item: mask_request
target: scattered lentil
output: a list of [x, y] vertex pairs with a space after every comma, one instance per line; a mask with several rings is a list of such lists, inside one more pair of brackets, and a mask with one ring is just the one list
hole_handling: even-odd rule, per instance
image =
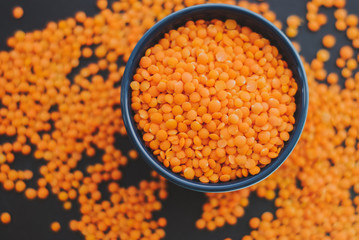
[[322, 40], [322, 43], [324, 47], [329, 48], [335, 47], [334, 46], [336, 42], [336, 40], [335, 36], [331, 35], [332, 34], [328, 34], [324, 36]]
[[11, 215], [7, 212], [3, 212], [2, 214], [1, 212], [0, 219], [3, 224], [9, 224], [11, 221]]
[[288, 28], [286, 29], [286, 33], [288, 37], [293, 38], [297, 36], [298, 32], [298, 28], [301, 24], [301, 18], [295, 15], [292, 15], [287, 18], [287, 22]]
[[130, 152], [128, 153], [130, 158], [133, 159], [137, 159], [138, 158], [138, 154], [137, 151], [132, 149], [133, 150], [128, 151]]
[[52, 222], [50, 227], [53, 232], [59, 232], [61, 228], [61, 226], [59, 222]]
[[[127, 239], [129, 235], [133, 239], [140, 233], [140, 238], [161, 239], [165, 234], [163, 230], [164, 222], [163, 217], [160, 226], [152, 216], [152, 212], [160, 210], [161, 206], [160, 200], [165, 199], [167, 195], [164, 180], [154, 174], [154, 180], [141, 182], [140, 186], [127, 188], [113, 185], [122, 178], [122, 169], [127, 163], [127, 158], [114, 146], [116, 134], [126, 135], [120, 108], [120, 90], [119, 83], [125, 67], [117, 64], [120, 57], [126, 62], [133, 48], [143, 33], [153, 25], [155, 19], [164, 18], [162, 11], [158, 12], [147, 5], [137, 2], [113, 4], [114, 12], [107, 8], [107, 0], [98, 0], [97, 5], [102, 12], [90, 18], [83, 12], [76, 13], [75, 17], [48, 23], [45, 29], [26, 33], [20, 30], [7, 40], [8, 47], [13, 50], [0, 52], [0, 86], [4, 86], [0, 91], [1, 106], [0, 111], [0, 134], [15, 138], [14, 142], [8, 141], [0, 144], [0, 182], [5, 190], [23, 192], [27, 199], [45, 199], [51, 194], [56, 194], [66, 210], [71, 209], [74, 200], [80, 204], [81, 219], [71, 221], [70, 227], [74, 231], [80, 231], [86, 239]], [[39, 170], [40, 178], [34, 188], [27, 187], [27, 182], [33, 178], [32, 170], [12, 170], [12, 163], [16, 161], [14, 153], [33, 156], [34, 158], [46, 160]], [[84, 153], [90, 157], [95, 156], [99, 149], [104, 153], [98, 164], [90, 165], [84, 172], [76, 168]], [[82, 58], [91, 58], [91, 63], [82, 66], [70, 81], [67, 75], [79, 66]], [[108, 200], [104, 199], [97, 185], [107, 183], [111, 192]], [[127, 222], [133, 221], [135, 215], [140, 225], [147, 226], [144, 232], [139, 232], [137, 224], [128, 228]], [[118, 217], [121, 221], [108, 223], [110, 217], [104, 220], [103, 214]], [[140, 9], [146, 12], [151, 9], [151, 14], [138, 16], [136, 12]], [[106, 77], [101, 76], [101, 71], [107, 71]], [[135, 207], [132, 211], [127, 210], [129, 206]], [[14, 17], [19, 17], [14, 8]], [[129, 156], [136, 156], [132, 151]], [[100, 218], [94, 215], [94, 208], [96, 213]]]
[[[137, 41], [148, 28], [171, 12], [200, 2], [187, 1], [183, 3], [166, 3], [151, 1], [146, 4], [135, 1], [112, 3], [112, 11], [101, 5], [102, 12], [94, 17], [87, 17], [84, 12], [78, 12], [74, 17], [55, 23], [51, 21], [44, 30], [27, 33], [18, 30], [7, 42], [13, 53], [0, 51], [0, 85], [5, 87], [0, 90], [0, 97], [2, 101], [0, 135], [16, 136], [16, 142], [0, 145], [0, 181], [8, 189], [23, 190], [23, 184], [33, 177], [32, 171], [11, 170], [11, 163], [15, 161], [14, 152], [29, 153], [25, 143], [29, 140], [34, 146], [31, 153], [36, 159], [46, 158], [48, 163], [39, 170], [47, 185], [40, 181], [39, 187], [49, 187], [52, 194], [58, 194], [62, 191], [66, 192], [69, 199], [75, 199], [81, 203], [82, 220], [72, 220], [69, 227], [74, 231], [81, 231], [87, 239], [103, 239], [106, 231], [103, 222], [91, 222], [105, 214], [111, 218], [117, 214], [119, 200], [123, 194], [129, 197], [121, 203], [128, 209], [134, 200], [144, 199], [146, 195], [128, 195], [137, 191], [122, 188], [112, 181], [108, 185], [112, 207], [103, 199], [100, 204], [90, 205], [101, 197], [96, 188], [97, 184], [110, 178], [121, 179], [121, 171], [117, 168], [125, 165], [126, 159], [120, 152], [107, 149], [100, 165], [90, 166], [85, 173], [75, 169], [83, 151], [89, 156], [95, 156], [96, 149], [90, 146], [94, 144], [102, 149], [113, 144], [113, 131], [125, 134], [120, 111], [109, 111], [118, 101], [103, 105], [107, 101], [111, 101], [119, 92], [100, 100], [113, 85], [106, 90], [104, 82], [118, 83], [124, 69], [115, 65], [113, 60], [121, 56], [126, 61]], [[356, 142], [358, 129], [357, 98], [359, 74], [349, 73], [354, 66], [354, 52], [346, 51], [335, 63], [340, 69], [346, 68], [344, 76], [348, 76], [343, 89], [338, 86], [339, 78], [337, 74], [331, 73], [324, 77], [331, 86], [327, 86], [314, 80], [316, 75], [323, 75], [323, 65], [315, 61], [314, 65], [305, 64], [311, 93], [308, 119], [302, 137], [292, 155], [276, 173], [250, 190], [255, 191], [258, 196], [270, 199], [274, 196], [277, 209], [275, 221], [268, 214], [249, 222], [255, 229], [242, 240], [263, 239], [287, 239], [291, 237], [303, 239], [355, 239], [358, 235], [357, 207], [359, 198], [350, 199], [350, 188], [359, 193]], [[222, 194], [208, 194], [208, 203], [204, 204], [205, 219], [214, 219], [209, 221], [201, 219], [196, 222], [196, 227], [213, 229], [227, 224], [233, 224], [242, 211], [248, 204], [247, 189], [238, 192]], [[336, 27], [346, 33], [354, 48], [359, 48], [359, 40], [355, 36], [356, 17], [346, 12], [344, 0], [314, 0], [307, 3], [308, 29], [317, 32], [326, 21], [326, 17], [317, 13], [320, 7], [335, 7]], [[107, 46], [99, 48], [95, 56], [101, 58], [97, 63], [86, 66], [74, 79], [75, 84], [71, 84], [62, 77], [79, 65], [79, 56], [88, 57], [92, 55], [87, 47], [101, 43]], [[251, 3], [241, 0], [238, 5], [259, 13], [280, 27], [281, 25], [267, 3]], [[138, 238], [139, 232], [135, 229], [129, 229], [117, 224], [108, 227], [108, 237], [115, 239], [118, 232], [122, 231], [121, 238]], [[159, 239], [164, 237], [163, 229], [151, 230], [164, 224], [160, 217], [157, 223], [151, 219], [140, 223], [150, 227], [142, 231], [149, 235], [146, 239]], [[163, 199], [167, 196], [162, 182], [141, 183], [138, 189], [147, 190], [150, 185], [160, 184], [158, 194], [148, 196], [156, 202], [147, 202], [147, 207], [153, 210], [160, 207], [156, 200], [157, 195]], [[59, 110], [49, 114], [56, 128], [48, 134], [40, 135], [41, 131], [49, 132], [52, 126], [48, 124], [48, 109], [58, 104]], [[25, 187], [24, 194], [29, 200], [37, 197], [39, 190]], [[111, 71], [109, 79], [94, 77], [99, 71], [107, 69]], [[335, 39], [323, 39], [323, 46], [329, 48], [335, 45]], [[131, 217], [125, 217], [122, 211], [121, 219], [128, 223], [133, 221], [135, 213], [131, 212]], [[211, 114], [206, 113], [201, 116], [206, 124], [212, 121]], [[85, 141], [85, 146], [74, 144], [76, 139]], [[93, 218], [90, 212], [100, 208], [100, 212]], [[211, 161], [201, 161], [204, 169]], [[200, 55], [201, 62], [206, 63], [206, 56]], [[5, 214], [8, 223], [12, 220], [10, 214]], [[209, 133], [208, 137], [215, 139], [219, 136]], [[206, 176], [202, 176], [203, 182], [210, 181]], [[47, 45], [56, 52], [46, 51]], [[111, 169], [111, 159], [117, 159]], [[151, 216], [150, 211], [140, 216]], [[81, 114], [72, 114], [82, 108]], [[141, 201], [135, 208], [144, 206]], [[32, 51], [26, 51], [27, 45], [31, 47]], [[94, 118], [88, 118], [87, 113], [91, 113]], [[88, 121], [81, 123], [81, 116]], [[145, 14], [137, 14], [140, 8]], [[60, 37], [68, 33], [68, 39]], [[109, 116], [115, 116], [109, 120], [104, 120]], [[16, 110], [19, 103], [21, 112]], [[156, 131], [156, 127], [151, 126], [152, 131]], [[101, 171], [110, 167], [111, 171]], [[235, 4], [234, 0], [225, 3]], [[248, 170], [241, 173], [247, 176]], [[104, 90], [96, 91], [98, 86]], [[83, 105], [75, 104], [83, 101]], [[106, 112], [105, 118], [101, 111]]]
[[17, 6], [13, 8], [13, 13], [12, 11], [13, 16], [15, 19], [19, 19], [22, 18], [22, 17], [24, 13], [23, 8], [19, 6]]
[[[357, 73], [352, 77], [351, 69], [356, 69], [358, 63], [354, 58], [354, 50], [349, 46], [343, 46], [340, 51], [340, 57], [336, 62], [346, 80], [344, 88], [339, 87], [339, 76], [335, 73], [330, 73], [326, 76], [323, 62], [329, 58], [329, 54], [323, 51], [317, 55], [310, 65], [305, 63], [311, 96], [310, 97], [308, 117], [302, 137], [291, 155], [281, 168], [269, 178], [250, 188], [250, 192], [255, 192], [260, 197], [274, 200], [277, 209], [275, 213], [276, 220], [271, 213], [264, 213], [261, 218], [252, 218], [248, 223], [253, 230], [250, 235], [244, 236], [241, 240], [266, 239], [307, 239], [311, 238], [320, 239], [355, 239], [359, 230], [355, 227], [358, 223], [357, 211], [358, 197], [351, 198], [351, 188], [357, 195], [359, 188], [356, 180], [359, 176], [357, 167], [358, 155], [356, 140], [358, 136], [357, 110], [358, 106], [357, 97], [359, 74]], [[320, 6], [340, 8], [334, 12], [337, 20], [345, 20], [348, 26], [356, 24], [356, 17], [352, 16], [348, 19], [344, 1], [326, 1], [314, 0], [307, 3], [309, 26], [317, 22], [315, 18]], [[209, 200], [204, 204], [202, 218], [195, 223], [199, 229], [205, 228], [212, 220], [221, 216], [219, 210], [212, 210], [211, 204], [218, 207], [217, 195], [207, 194]], [[226, 205], [227, 200], [239, 194], [239, 192], [221, 194], [222, 204], [221, 212], [229, 212], [235, 205], [240, 206], [239, 201], [232, 205]], [[322, 42], [324, 47], [329, 48], [335, 46], [335, 36], [329, 35], [324, 37]], [[315, 81], [318, 76], [322, 76], [317, 80], [327, 80], [330, 86]], [[312, 28], [319, 30], [319, 25]], [[346, 36], [351, 40], [351, 33]], [[279, 191], [276, 197], [275, 191]]]

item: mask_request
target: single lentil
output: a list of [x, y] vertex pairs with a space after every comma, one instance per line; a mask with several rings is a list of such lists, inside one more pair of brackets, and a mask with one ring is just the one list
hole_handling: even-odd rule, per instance
[[12, 11], [13, 16], [15, 19], [19, 19], [22, 18], [22, 17], [24, 13], [24, 11], [22, 7], [18, 6], [17, 6], [13, 8], [13, 13]]
[[0, 219], [3, 224], [9, 224], [11, 221], [11, 215], [7, 212], [3, 212], [2, 214], [1, 212]]
[[52, 222], [50, 227], [53, 232], [59, 232], [61, 228], [61, 226], [59, 222]]

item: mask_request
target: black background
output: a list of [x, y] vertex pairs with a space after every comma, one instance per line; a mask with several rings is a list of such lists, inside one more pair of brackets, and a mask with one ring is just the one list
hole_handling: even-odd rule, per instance
[[[77, 203], [73, 201], [73, 208], [69, 211], [64, 210], [61, 203], [52, 194], [48, 199], [30, 201], [25, 199], [24, 195], [13, 192], [7, 192], [0, 188], [0, 213], [7, 210], [12, 216], [12, 222], [5, 226], [0, 224], [0, 240], [31, 240], [35, 239], [44, 240], [50, 239], [55, 240], [70, 240], [85, 239], [80, 233], [69, 231], [68, 222], [72, 219], [80, 219]], [[218, 229], [214, 232], [200, 231], [195, 228], [195, 222], [201, 215], [202, 205], [206, 200], [205, 194], [186, 190], [169, 183], [169, 197], [163, 204], [163, 209], [154, 215], [167, 217], [168, 223], [166, 229], [166, 239], [172, 240], [213, 239], [223, 239], [230, 236], [233, 240], [240, 239], [244, 235], [249, 233], [248, 220], [252, 217], [260, 216], [264, 211], [275, 211], [274, 202], [258, 198], [252, 194], [250, 198], [250, 205], [246, 208], [244, 217], [240, 219], [235, 226], [228, 226]], [[90, 17], [98, 12], [94, 0], [0, 0], [0, 50], [9, 50], [6, 46], [6, 39], [19, 29], [26, 31], [45, 28], [47, 21], [56, 21], [73, 16], [79, 10], [85, 11]], [[299, 29], [299, 36], [293, 40], [300, 43], [302, 49], [301, 53], [307, 60], [311, 60], [316, 55], [316, 50], [321, 48], [321, 38], [328, 33], [335, 34], [337, 39], [336, 47], [331, 52], [331, 60], [325, 64], [328, 72], [339, 72], [335, 65], [335, 60], [338, 56], [338, 48], [343, 45], [350, 45], [350, 41], [346, 39], [345, 32], [339, 32], [335, 30], [333, 16], [334, 9], [321, 8], [320, 12], [327, 13], [329, 23], [316, 33], [309, 32], [304, 23]], [[285, 28], [285, 19], [290, 15], [295, 14], [305, 19], [307, 1], [299, 0], [269, 0], [270, 7], [277, 15]], [[122, 185], [136, 185], [140, 179], [149, 178], [149, 168], [142, 160], [130, 161], [124, 172], [124, 179], [120, 181]], [[43, 162], [16, 154], [16, 160], [12, 167], [19, 169], [34, 169], [34, 179], [39, 178], [36, 170]], [[347, 8], [349, 13], [359, 14], [359, 0], [347, 0]], [[22, 19], [16, 21], [12, 16], [12, 8], [18, 5], [22, 6], [24, 10], [24, 15]], [[124, 137], [118, 137], [117, 144], [124, 152], [131, 148], [129, 140]], [[62, 228], [60, 232], [54, 233], [49, 229], [52, 221], [60, 221]], [[92, 164], [97, 160], [96, 157], [82, 160], [79, 168], [84, 169], [88, 164]], [[0, 138], [0, 142], [6, 140]]]

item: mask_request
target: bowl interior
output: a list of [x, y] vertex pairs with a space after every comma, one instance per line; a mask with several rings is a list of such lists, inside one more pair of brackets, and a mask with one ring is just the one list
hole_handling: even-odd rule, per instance
[[[169, 180], [183, 187], [193, 190], [207, 192], [220, 192], [231, 191], [247, 187], [256, 183], [267, 177], [279, 167], [290, 154], [297, 142], [301, 134], [306, 119], [308, 104], [308, 89], [306, 77], [303, 66], [299, 57], [294, 48], [284, 34], [272, 24], [261, 16], [250, 11], [236, 6], [221, 4], [204, 4], [184, 9], [168, 16], [159, 22], [153, 27], [143, 36], [134, 49], [128, 62], [126, 68], [122, 81], [121, 102], [124, 120], [128, 134], [139, 152], [149, 165]], [[224, 183], [214, 183], [203, 184], [198, 181], [188, 180], [166, 168], [157, 159], [149, 148], [147, 148], [142, 140], [142, 135], [133, 119], [133, 113], [131, 107], [131, 90], [129, 85], [142, 57], [147, 49], [156, 44], [169, 30], [177, 28], [184, 25], [187, 21], [191, 20], [195, 21], [201, 19], [209, 20], [214, 19], [226, 20], [227, 19], [233, 19], [237, 21], [239, 25], [249, 27], [254, 31], [269, 39], [272, 45], [276, 46], [292, 71], [298, 85], [298, 90], [295, 97], [297, 109], [294, 115], [296, 121], [293, 130], [290, 134], [290, 138], [285, 144], [278, 157], [265, 167], [256, 175]]]

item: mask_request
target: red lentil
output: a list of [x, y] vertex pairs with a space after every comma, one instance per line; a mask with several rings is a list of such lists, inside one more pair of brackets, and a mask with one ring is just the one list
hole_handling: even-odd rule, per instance
[[[246, 177], [240, 172], [244, 169], [251, 175], [259, 174], [261, 168], [272, 159], [277, 157], [284, 142], [289, 139], [289, 134], [286, 129], [279, 130], [278, 135], [271, 135], [269, 131], [276, 128], [282, 124], [291, 125], [295, 122], [288, 122], [295, 109], [294, 96], [297, 86], [287, 65], [279, 56], [277, 48], [270, 45], [268, 40], [253, 32], [248, 27], [241, 27], [233, 20], [229, 19], [224, 22], [216, 20], [206, 22], [202, 20], [187, 22], [185, 26], [171, 32], [161, 39], [158, 44], [146, 51], [146, 55], [141, 58], [137, 71], [131, 84], [132, 91], [132, 107], [135, 112], [134, 118], [140, 129], [144, 131], [143, 139], [154, 152], [165, 166], [171, 168], [173, 172], [179, 173], [188, 179], [197, 179], [203, 182], [224, 182], [239, 178]], [[150, 73], [150, 69], [155, 67], [161, 69], [169, 68], [173, 69], [167, 77], [167, 87], [162, 88], [157, 81], [152, 80], [146, 81], [139, 77], [144, 72]], [[271, 59], [275, 58], [279, 65], [273, 66], [268, 63], [265, 71], [256, 60], [244, 57], [260, 53], [263, 59]], [[197, 52], [197, 59], [178, 55], [178, 59], [169, 54], [176, 48], [181, 52], [188, 50]], [[187, 72], [180, 70], [186, 65], [194, 66], [198, 64], [203, 65], [206, 70], [200, 73], [196, 71]], [[237, 37], [239, 41], [247, 41], [249, 51], [246, 52], [229, 37], [229, 33]], [[230, 44], [233, 49], [241, 49], [244, 60], [240, 60], [233, 51], [225, 51], [224, 44]], [[206, 163], [197, 164], [197, 158], [203, 158], [208, 161], [212, 159], [220, 163], [219, 167], [214, 163], [208, 167]], [[231, 63], [237, 62], [243, 66], [241, 70], [232, 69], [224, 62]], [[204, 31], [197, 38], [191, 39], [188, 33], [192, 30]], [[259, 164], [257, 156], [260, 149], [266, 149], [261, 156], [264, 160]], [[266, 100], [256, 102], [255, 97], [263, 94], [267, 95]], [[152, 134], [149, 127], [155, 125], [159, 130], [156, 135]], [[203, 47], [204, 43], [207, 49], [211, 44], [212, 51], [205, 51], [195, 46]], [[270, 111], [286, 109], [274, 117]], [[155, 58], [159, 51], [165, 57], [158, 61]], [[196, 154], [183, 152], [189, 146]], [[158, 103], [150, 108], [147, 103], [153, 100]], [[284, 87], [292, 92], [290, 96], [283, 92]], [[199, 80], [200, 76], [210, 80], [206, 83]], [[158, 93], [154, 95], [148, 91], [157, 88]], [[274, 97], [289, 99], [281, 103]], [[184, 134], [173, 138], [171, 132]], [[247, 83], [240, 82], [243, 76], [247, 76]], [[141, 89], [137, 87], [145, 83], [149, 86]], [[155, 77], [156, 73], [148, 75], [148, 80]], [[173, 101], [180, 96], [184, 99], [179, 102]], [[178, 73], [177, 80], [171, 80], [176, 72]], [[229, 105], [229, 100], [239, 105]], [[170, 36], [179, 36], [173, 41]], [[321, 58], [328, 57], [324, 54], [319, 54]], [[244, 159], [239, 159], [242, 155], [247, 153]], [[159, 72], [163, 77], [167, 73]], [[256, 145], [258, 152], [253, 152]], [[165, 51], [168, 45], [172, 47]], [[161, 103], [161, 97], [166, 101]], [[263, 132], [262, 128], [269, 129]]]
[[137, 159], [138, 158], [138, 154], [137, 151], [132, 149], [133, 150], [128, 151], [130, 152], [128, 153], [130, 158], [133, 159]]
[[[96, 86], [91, 84], [91, 78], [101, 70], [110, 69], [109, 81], [118, 82], [124, 70], [112, 61], [121, 55], [126, 62], [135, 44], [145, 30], [152, 26], [156, 19], [161, 19], [172, 11], [202, 2], [188, 1], [174, 4], [150, 1], [148, 5], [136, 1], [124, 2], [113, 2], [111, 12], [101, 0], [101, 14], [88, 18], [84, 12], [79, 12], [72, 18], [55, 23], [49, 23], [46, 29], [29, 33], [18, 31], [7, 42], [13, 54], [2, 51], [0, 55], [0, 83], [3, 87], [8, 80], [5, 93], [0, 92], [3, 107], [0, 111], [1, 118], [0, 133], [18, 137], [15, 143], [2, 144], [0, 152], [0, 182], [9, 189], [22, 190], [24, 184], [34, 176], [30, 170], [11, 172], [11, 162], [16, 161], [13, 152], [21, 152], [28, 139], [34, 145], [32, 154], [36, 159], [48, 158], [46, 164], [39, 169], [47, 185], [40, 182], [39, 187], [48, 187], [53, 195], [65, 191], [70, 198], [80, 202], [84, 220], [72, 220], [69, 227], [74, 231], [81, 231], [87, 239], [103, 239], [106, 231], [104, 223], [116, 215], [120, 196], [131, 196], [121, 204], [128, 206], [130, 201], [145, 198], [145, 195], [137, 194], [138, 198], [132, 197], [136, 191], [123, 188], [112, 181], [109, 185], [111, 203], [101, 198], [101, 204], [89, 205], [101, 197], [96, 188], [97, 182], [113, 177], [120, 180], [121, 172], [116, 167], [125, 165], [126, 158], [117, 151], [107, 149], [100, 165], [92, 166], [84, 173], [75, 169], [82, 148], [91, 157], [97, 152], [90, 144], [99, 145], [101, 149], [113, 145], [112, 132], [126, 133], [118, 111], [109, 111], [115, 105], [109, 104], [101, 111], [91, 104], [104, 104], [100, 91], [91, 90], [98, 87], [105, 88], [101, 78], [95, 76]], [[250, 221], [250, 225], [257, 227], [242, 240], [263, 239], [286, 239], [290, 238], [309, 239], [355, 239], [358, 235], [357, 207], [359, 198], [350, 199], [350, 188], [359, 193], [356, 142], [358, 135], [357, 97], [359, 74], [353, 74], [355, 52], [351, 55], [348, 50], [335, 62], [347, 77], [343, 90], [338, 86], [339, 76], [331, 72], [325, 77], [323, 66], [316, 60], [313, 65], [305, 64], [311, 93], [308, 119], [302, 137], [290, 158], [273, 176], [249, 189], [261, 197], [269, 199], [275, 196], [276, 211], [274, 220], [269, 216]], [[196, 222], [196, 227], [213, 229], [234, 223], [243, 210], [248, 204], [247, 189], [238, 192], [222, 194], [208, 194], [208, 202], [202, 207], [210, 213], [203, 216], [206, 220], [201, 219]], [[353, 47], [359, 48], [359, 40], [355, 36], [356, 16], [347, 13], [344, 0], [314, 0], [307, 3], [308, 29], [317, 32], [326, 21], [326, 17], [318, 13], [320, 7], [335, 7], [336, 28], [344, 30]], [[62, 78], [52, 81], [49, 75], [65, 76], [79, 64], [79, 56], [92, 57], [88, 47], [100, 44], [106, 45], [97, 51], [96, 57], [102, 57], [96, 63], [84, 68], [74, 79], [76, 83], [74, 87]], [[149, 182], [142, 182], [138, 188], [142, 191], [148, 190], [150, 185], [161, 185], [154, 195], [148, 195], [154, 202], [146, 202], [145, 206], [153, 210], [139, 213], [148, 217], [154, 209], [160, 209], [155, 199], [161, 196], [165, 198], [164, 182]], [[280, 23], [267, 3], [251, 3], [241, 0], [238, 5], [259, 13], [280, 27]], [[120, 231], [121, 239], [138, 238], [139, 232], [135, 229], [125, 228], [120, 224], [109, 226], [108, 238], [116, 239]], [[153, 228], [165, 226], [159, 218], [157, 223], [151, 220], [141, 222], [144, 226], [151, 225], [151, 229], [147, 228], [142, 232], [148, 234], [150, 239], [159, 239], [165, 236], [163, 231], [152, 231]], [[49, 135], [40, 136], [38, 132], [49, 128], [47, 113], [38, 118], [40, 112], [46, 112], [56, 102], [60, 109], [49, 116], [55, 123], [55, 130]], [[75, 33], [78, 38], [60, 39], [50, 37], [55, 33]], [[95, 223], [95, 230], [87, 221], [101, 217], [104, 213], [109, 215], [106, 221]], [[38, 189], [27, 188], [24, 193], [29, 200], [37, 197]], [[133, 217], [126, 217], [125, 211], [120, 213], [121, 224], [133, 222]], [[48, 56], [45, 50], [46, 44], [52, 45], [57, 57]], [[204, 122], [212, 124], [211, 114], [206, 113], [201, 116]], [[335, 38], [326, 41], [322, 45], [327, 48], [335, 45]], [[83, 139], [86, 144], [72, 147], [75, 138]], [[18, 95], [23, 99], [19, 102], [22, 115], [15, 111]], [[100, 127], [108, 116], [115, 116], [110, 124]], [[21, 79], [19, 87], [23, 93], [16, 93], [15, 79]], [[22, 43], [31, 45], [33, 50], [28, 52], [21, 48]], [[66, 150], [55, 153], [54, 147], [60, 143]], [[315, 81], [317, 74], [332, 86]], [[72, 106], [85, 110], [77, 115], [71, 115], [75, 112]], [[82, 125], [91, 130], [89, 135], [80, 130]], [[110, 101], [120, 93], [115, 92], [105, 100]], [[86, 112], [94, 113], [94, 121], [86, 116]], [[101, 209], [97, 216], [90, 215], [95, 209]], [[31, 66], [35, 72], [30, 74], [25, 66]], [[201, 161], [203, 168], [209, 165], [209, 161]], [[75, 123], [77, 132], [68, 131]], [[79, 95], [84, 104], [76, 105]], [[246, 176], [249, 172], [244, 170], [237, 173]], [[127, 26], [122, 19], [132, 19]], [[89, 121], [78, 121], [81, 115]], [[206, 57], [201, 55], [201, 62], [206, 63]], [[72, 167], [70, 172], [61, 162]], [[216, 139], [215, 134], [209, 133], [208, 137]], [[140, 9], [147, 14], [135, 14]], [[14, 116], [22, 121], [12, 122]], [[46, 85], [46, 94], [40, 90]], [[210, 180], [202, 175], [203, 182]], [[241, 64], [237, 62], [236, 67], [243, 68]], [[100, 129], [97, 135], [92, 129]], [[182, 124], [179, 129], [187, 131]], [[112, 91], [113, 86], [103, 91]], [[19, 77], [20, 69], [25, 72]], [[136, 207], [145, 205], [142, 201]], [[115, 165], [108, 164], [114, 159]], [[38, 100], [42, 104], [32, 104]], [[61, 182], [59, 176], [66, 177]], [[33, 95], [27, 96], [31, 89]], [[152, 132], [157, 129], [151, 125]], [[98, 112], [105, 111], [106, 116]], [[235, 4], [233, 0], [227, 3]]]
[[13, 16], [15, 19], [19, 19], [22, 18], [22, 17], [24, 13], [23, 8], [19, 6], [17, 6], [13, 8], [13, 13], [12, 11]]
[[58, 222], [52, 222], [50, 227], [53, 232], [57, 232], [60, 231], [61, 227], [60, 223]]
[[11, 221], [11, 215], [9, 213], [5, 212], [3, 212], [2, 214], [1, 212], [0, 219], [3, 224], [9, 224]]
[[[80, 207], [81, 219], [71, 221], [70, 227], [74, 231], [80, 231], [86, 239], [112, 239], [141, 236], [160, 240], [165, 234], [162, 228], [165, 224], [163, 217], [158, 225], [155, 218], [151, 216], [153, 212], [161, 209], [161, 200], [167, 198], [166, 183], [154, 173], [152, 181], [142, 181], [138, 187], [127, 188], [112, 184], [122, 179], [122, 167], [127, 164], [127, 159], [122, 152], [114, 147], [115, 134], [126, 135], [120, 108], [120, 87], [117, 86], [125, 69], [117, 63], [118, 58], [127, 60], [134, 46], [144, 32], [152, 26], [156, 17], [160, 18], [163, 13], [157, 12], [150, 17], [137, 15], [135, 20], [127, 24], [125, 19], [133, 19], [140, 3], [132, 2], [129, 6], [113, 4], [117, 14], [108, 9], [108, 1], [100, 0], [96, 3], [102, 12], [93, 17], [89, 17], [83, 12], [76, 12], [75, 17], [49, 23], [45, 29], [28, 33], [18, 30], [7, 42], [11, 52], [0, 51], [0, 85], [5, 87], [0, 90], [1, 110], [0, 134], [16, 138], [14, 142], [5, 142], [0, 145], [0, 182], [5, 190], [23, 192], [27, 199], [45, 199], [51, 194], [56, 194], [66, 210], [71, 209], [73, 201], [77, 201]], [[41, 176], [36, 187], [30, 189], [26, 183], [33, 178], [33, 169], [24, 171], [12, 169], [11, 163], [16, 161], [14, 153], [29, 155], [46, 161], [39, 169]], [[91, 157], [95, 156], [99, 149], [104, 153], [98, 164], [92, 165], [85, 171], [81, 171], [76, 168], [84, 153]], [[91, 64], [80, 67], [71, 82], [66, 76], [80, 65], [80, 57], [93, 59]], [[108, 200], [103, 198], [97, 186], [103, 183], [112, 185]], [[133, 221], [135, 215], [138, 222], [144, 226], [144, 232], [139, 232], [136, 226], [128, 227], [127, 223]], [[119, 207], [133, 205], [135, 210], [130, 211]], [[99, 71], [108, 71], [108, 76], [102, 77]], [[118, 217], [119, 222], [110, 221], [113, 216]], [[135, 157], [136, 153], [130, 152], [129, 157]], [[112, 217], [103, 218], [104, 213]], [[150, 9], [147, 4], [142, 10]], [[14, 17], [21, 17], [16, 14], [14, 8]], [[94, 215], [94, 208], [96, 213], [100, 218]]]
[[328, 34], [329, 35], [325, 35], [322, 40], [322, 42], [323, 46], [327, 48], [331, 48], [334, 47], [334, 46], [336, 42], [336, 38], [332, 35]]

